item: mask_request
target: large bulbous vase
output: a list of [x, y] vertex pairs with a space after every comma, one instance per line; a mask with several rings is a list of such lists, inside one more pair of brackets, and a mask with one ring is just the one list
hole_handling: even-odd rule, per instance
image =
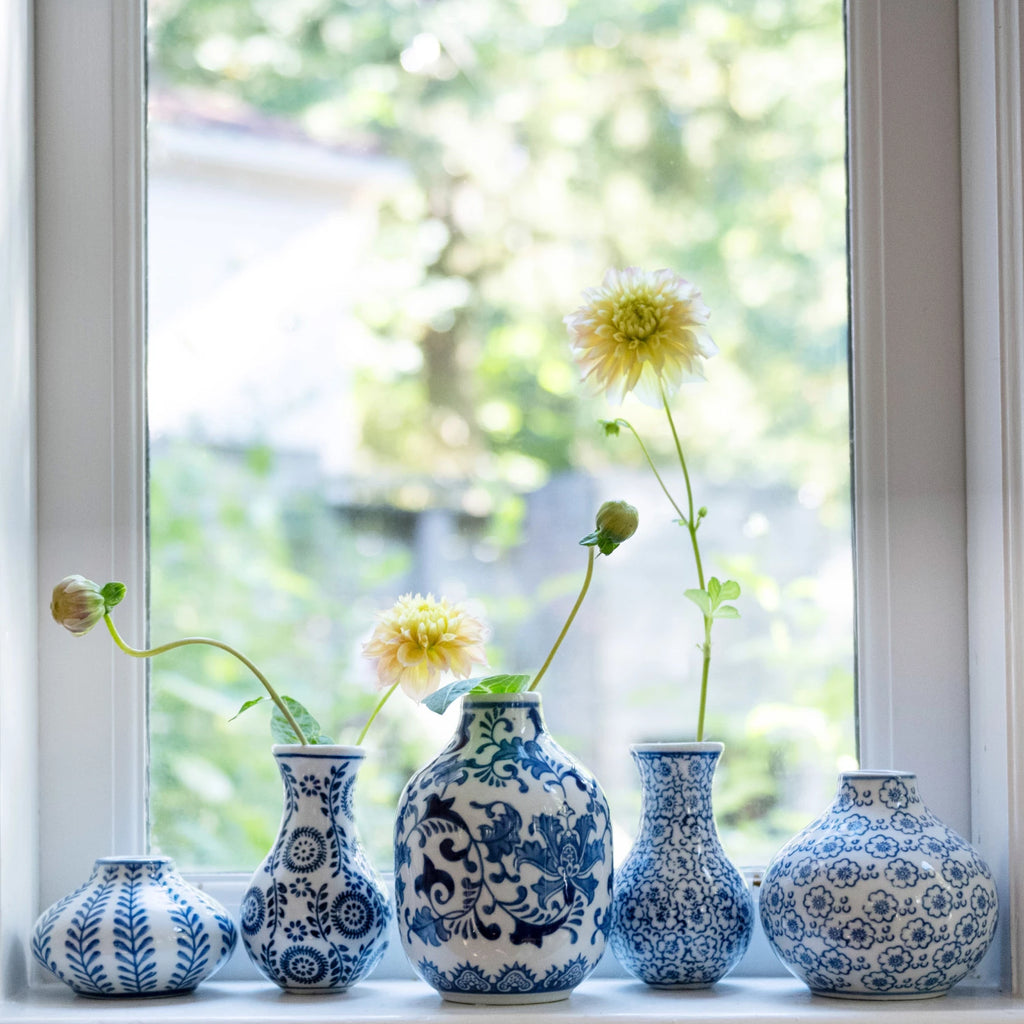
[[284, 785], [284, 807], [278, 836], [270, 852], [254, 873], [241, 905], [242, 942], [259, 972], [288, 992], [341, 992], [369, 974], [386, 951], [391, 912], [386, 889], [367, 858], [354, 824], [353, 797], [357, 772], [364, 755], [360, 747], [316, 745], [275, 745], [273, 751]]
[[827, 811], [781, 849], [767, 868], [761, 887], [760, 917], [770, 943], [783, 964], [818, 995], [864, 999], [907, 999], [940, 996], [975, 969], [992, 942], [998, 918], [997, 897], [990, 870], [971, 845], [935, 817], [922, 803], [913, 773], [856, 771], [841, 774], [836, 798]]
[[404, 950], [414, 969], [448, 1001], [490, 1004], [531, 1003], [564, 999], [596, 966], [606, 947], [612, 894], [612, 840], [608, 805], [596, 780], [553, 740], [543, 721], [539, 694], [476, 694], [463, 698], [461, 716], [454, 738], [440, 754], [409, 781], [399, 802], [395, 841], [395, 893], [399, 932]]
[[237, 942], [236, 927], [224, 907], [204, 893], [185, 882], [167, 856], [98, 858], [88, 882], [53, 905], [40, 916], [33, 930], [32, 949], [35, 961], [82, 996], [165, 996], [188, 992], [213, 975], [227, 961]]
[[753, 897], [742, 875], [727, 857], [718, 836], [712, 809], [712, 781], [724, 745], [717, 743], [647, 743], [630, 747], [640, 775], [642, 803], [640, 827], [632, 849], [616, 872], [611, 947], [618, 960], [634, 977], [659, 988], [705, 988], [720, 980], [734, 968], [749, 947], [754, 921]]

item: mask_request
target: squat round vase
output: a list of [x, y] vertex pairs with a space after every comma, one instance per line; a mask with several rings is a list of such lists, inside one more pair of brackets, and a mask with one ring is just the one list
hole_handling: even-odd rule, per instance
[[243, 944], [259, 972], [288, 992], [341, 992], [364, 977], [378, 964], [386, 949], [391, 910], [384, 885], [367, 858], [356, 829], [353, 814], [353, 795], [357, 772], [365, 754], [361, 747], [310, 745], [276, 745], [272, 748], [284, 785], [284, 809], [275, 845], [253, 875], [240, 909]]
[[80, 995], [103, 997], [165, 996], [189, 992], [223, 966], [236, 945], [237, 931], [225, 907], [189, 884], [178, 874], [170, 857], [104, 857], [96, 860], [90, 880], [46, 910], [36, 922], [32, 937], [32, 952], [37, 962]]
[[751, 940], [754, 918], [752, 894], [741, 874], [727, 857], [718, 836], [712, 809], [712, 781], [723, 747], [722, 743], [652, 743], [632, 745], [630, 749], [640, 775], [642, 803], [640, 829], [632, 848], [615, 876], [611, 948], [626, 971], [650, 985], [668, 989], [707, 988], [728, 974], [745, 954]]
[[553, 740], [543, 721], [540, 696], [534, 693], [471, 695], [463, 698], [459, 724], [450, 745], [409, 781], [399, 802], [395, 841], [395, 894], [399, 931], [405, 953], [417, 973], [448, 1001], [485, 1004], [541, 1003], [563, 999], [592, 972], [604, 952], [609, 928], [612, 891], [612, 838], [608, 805], [596, 780]]
[[865, 999], [908, 999], [940, 996], [976, 968], [992, 942], [998, 918], [997, 896], [989, 868], [966, 841], [942, 823], [924, 806], [918, 794], [915, 774], [892, 771], [857, 771], [840, 774], [837, 796], [827, 811], [781, 849], [767, 868], [761, 885], [760, 914], [769, 942], [784, 965], [819, 995]]

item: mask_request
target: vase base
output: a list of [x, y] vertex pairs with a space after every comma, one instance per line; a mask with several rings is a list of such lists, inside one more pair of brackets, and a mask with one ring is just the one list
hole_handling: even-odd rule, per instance
[[717, 982], [713, 981], [683, 982], [653, 982], [645, 980], [645, 984], [654, 989], [668, 991], [697, 990], [705, 990], [711, 988]]
[[554, 991], [494, 993], [478, 992], [462, 992], [444, 991], [438, 992], [445, 1001], [464, 1004], [509, 1006], [556, 1002], [564, 1000], [570, 996], [572, 989]]
[[931, 992], [917, 993], [888, 993], [884, 992], [872, 993], [857, 993], [811, 989], [811, 994], [827, 998], [878, 1002], [883, 1001], [905, 1001], [935, 999], [947, 995], [948, 989]]

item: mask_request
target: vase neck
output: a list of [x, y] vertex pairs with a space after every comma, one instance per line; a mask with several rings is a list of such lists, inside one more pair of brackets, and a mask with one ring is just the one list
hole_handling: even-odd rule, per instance
[[463, 698], [462, 711], [458, 733], [464, 741], [470, 738], [480, 738], [496, 743], [518, 739], [529, 741], [546, 732], [540, 696], [534, 693], [501, 695], [497, 694], [474, 695]]
[[663, 745], [641, 744], [630, 749], [640, 775], [642, 798], [642, 822], [663, 818], [674, 821], [682, 827], [705, 829], [713, 833], [712, 785], [715, 769], [721, 753], [721, 746], [668, 744]]
[[890, 771], [855, 771], [840, 774], [835, 806], [838, 811], [855, 810], [859, 813], [884, 817], [899, 813], [920, 814], [925, 810], [917, 789], [916, 777], [913, 773]]
[[93, 877], [102, 879], [107, 882], [118, 881], [140, 882], [154, 880], [160, 880], [176, 871], [173, 860], [169, 857], [140, 855], [123, 857], [116, 856], [99, 858], [94, 862]]

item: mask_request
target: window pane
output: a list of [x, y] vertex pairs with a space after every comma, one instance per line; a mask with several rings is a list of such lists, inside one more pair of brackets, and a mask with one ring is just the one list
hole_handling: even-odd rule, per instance
[[[662, 414], [629, 398], [620, 410], [580, 387], [562, 321], [609, 266], [671, 267], [701, 286], [720, 354], [707, 363], [707, 383], [686, 385], [672, 402], [699, 504], [709, 508], [700, 536], [707, 571], [742, 582], [741, 619], [716, 624], [707, 737], [726, 741], [715, 804], [726, 847], [739, 862], [761, 862], [828, 800], [837, 768], [854, 760], [843, 24], [840, 0], [698, 2], [410, 0], [150, 0], [149, 332], [151, 639], [211, 634], [243, 650], [281, 690], [306, 703], [338, 742], [353, 742], [377, 696], [359, 649], [378, 612], [407, 590], [470, 601], [491, 623], [490, 662], [495, 671], [536, 672], [578, 590], [587, 558], [578, 546], [602, 500], [623, 497], [640, 509], [639, 533], [597, 569], [591, 594], [542, 688], [553, 732], [602, 779], [624, 837], [635, 828], [640, 795], [627, 744], [695, 735], [701, 618], [682, 592], [696, 583], [687, 539], [631, 437], [606, 438], [598, 420], [628, 416], [677, 494], [679, 471]], [[238, 663], [213, 649], [189, 647], [152, 663], [151, 841], [186, 867], [251, 869], [272, 842], [281, 805], [264, 707], [227, 721], [260, 686]], [[396, 698], [371, 731], [359, 795], [361, 830], [383, 866], [389, 863], [393, 808], [405, 779], [447, 739], [454, 723]]]

